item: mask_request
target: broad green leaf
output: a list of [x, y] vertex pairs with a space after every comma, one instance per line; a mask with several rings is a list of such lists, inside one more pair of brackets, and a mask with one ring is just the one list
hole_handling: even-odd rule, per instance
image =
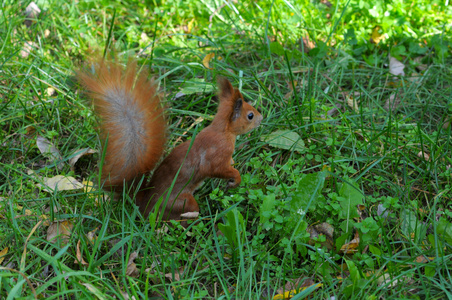
[[437, 222], [437, 227], [436, 229], [439, 236], [443, 238], [448, 244], [452, 244], [452, 224], [448, 222], [446, 218], [445, 217], [441, 217], [439, 220], [438, 224]]
[[218, 226], [219, 229], [224, 235], [228, 241], [235, 255], [238, 250], [240, 244], [238, 239], [244, 234], [244, 223], [242, 214], [235, 208], [226, 214], [225, 219], [226, 217], [226, 223], [224, 224], [219, 223]]
[[305, 147], [304, 143], [300, 136], [295, 132], [288, 130], [279, 130], [262, 137], [261, 139], [265, 142], [269, 143], [270, 146], [277, 148], [288, 150], [303, 151]]
[[350, 277], [352, 280], [354, 285], [358, 283], [359, 279], [361, 279], [361, 277], [358, 269], [354, 263], [353, 261], [349, 260], [345, 260], [346, 263], [349, 271], [350, 273]]
[[357, 205], [363, 204], [364, 196], [357, 183], [350, 179], [348, 179], [348, 182], [344, 182], [341, 187], [339, 191], [340, 198], [338, 198], [341, 206], [341, 217], [344, 219], [350, 219], [359, 217], [357, 210]]
[[402, 221], [401, 228], [407, 239], [416, 239], [416, 241], [420, 241], [424, 239], [427, 230], [427, 226], [420, 222], [417, 217], [415, 212], [409, 209], [404, 209], [402, 210], [401, 219]]
[[319, 201], [325, 201], [323, 195], [320, 194], [323, 188], [326, 175], [325, 172], [318, 172], [304, 175], [298, 182], [298, 187], [290, 203], [290, 209], [292, 213], [296, 214], [303, 215], [310, 209], [315, 209], [316, 203]]
[[260, 208], [260, 224], [264, 224], [268, 221], [269, 221], [271, 213], [276, 205], [275, 194], [268, 194], [270, 195], [265, 195], [263, 198], [263, 202]]
[[183, 88], [178, 94], [191, 95], [189, 94], [200, 93], [207, 93], [212, 92], [214, 91], [214, 87], [211, 83], [206, 83], [204, 79], [201, 79], [195, 78], [193, 79], [185, 82], [185, 84]]
[[273, 42], [271, 43], [270, 44], [270, 51], [275, 54], [279, 56], [284, 56], [284, 47], [280, 44], [277, 42]]

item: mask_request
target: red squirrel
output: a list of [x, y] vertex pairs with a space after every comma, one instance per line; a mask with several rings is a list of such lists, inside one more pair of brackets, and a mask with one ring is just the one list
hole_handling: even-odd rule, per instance
[[[163, 154], [166, 140], [166, 125], [163, 108], [156, 87], [147, 70], [137, 71], [136, 61], [130, 61], [124, 69], [120, 64], [109, 61], [101, 60], [91, 65], [94, 72], [86, 69], [77, 72], [77, 77], [92, 98], [95, 112], [100, 118], [101, 139], [106, 147], [101, 179], [104, 183], [104, 187], [112, 189], [118, 187], [122, 188], [124, 184], [134, 187], [141, 179], [143, 174], [149, 173], [153, 170]], [[218, 79], [219, 93], [219, 103], [218, 110], [211, 124], [198, 133], [193, 141], [187, 141], [175, 147], [154, 171], [149, 182], [145, 180], [136, 193], [136, 202], [144, 216], [148, 215], [161, 197], [165, 200], [178, 171], [178, 175], [165, 207], [161, 204], [160, 212], [164, 210], [164, 219], [179, 219], [181, 214], [188, 212], [199, 212], [199, 207], [193, 195], [194, 191], [207, 178], [222, 178], [228, 180], [228, 188], [237, 187], [241, 181], [240, 172], [231, 165], [237, 135], [246, 133], [260, 125], [263, 117], [254, 107], [244, 101], [242, 94], [226, 79]]]

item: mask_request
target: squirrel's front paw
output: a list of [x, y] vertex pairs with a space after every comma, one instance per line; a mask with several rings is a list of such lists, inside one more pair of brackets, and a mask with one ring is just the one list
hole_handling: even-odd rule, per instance
[[239, 177], [239, 180], [237, 180], [233, 178], [231, 178], [228, 182], [228, 187], [227, 185], [228, 190], [230, 188], [234, 188], [239, 186], [241, 181]]

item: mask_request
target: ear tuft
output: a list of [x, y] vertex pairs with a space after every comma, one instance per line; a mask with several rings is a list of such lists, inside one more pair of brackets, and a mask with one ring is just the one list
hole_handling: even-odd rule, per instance
[[242, 99], [238, 98], [235, 102], [232, 116], [232, 121], [234, 121], [240, 117], [242, 109], [243, 103]]
[[234, 89], [232, 85], [229, 81], [229, 80], [223, 77], [220, 77], [217, 82], [220, 91], [219, 93], [220, 99], [227, 99], [233, 96], [234, 94]]

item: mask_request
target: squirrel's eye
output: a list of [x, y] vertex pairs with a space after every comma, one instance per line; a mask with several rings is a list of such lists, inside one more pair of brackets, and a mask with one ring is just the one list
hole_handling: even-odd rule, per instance
[[247, 117], [248, 117], [248, 120], [252, 120], [254, 116], [254, 113], [249, 113]]

